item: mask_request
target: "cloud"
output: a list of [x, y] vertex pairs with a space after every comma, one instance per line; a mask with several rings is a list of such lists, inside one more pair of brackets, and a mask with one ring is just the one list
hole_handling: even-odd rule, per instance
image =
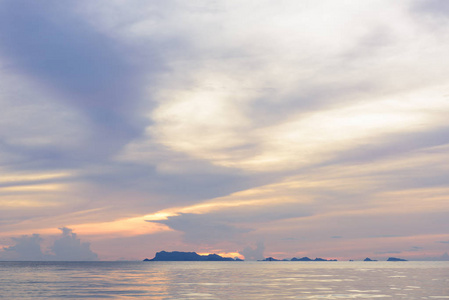
[[391, 250], [387, 251], [379, 251], [373, 252], [376, 254], [398, 254], [403, 252], [401, 251], [394, 250]]
[[[84, 7], [89, 7], [85, 1], [75, 3], [55, 1], [50, 1], [40, 5], [26, 1], [8, 1], [0, 3], [0, 36], [2, 40], [0, 51], [7, 63], [9, 73], [17, 74], [24, 81], [30, 81], [36, 86], [33, 90], [40, 89], [52, 94], [53, 101], [48, 102], [50, 107], [61, 106], [79, 114], [79, 118], [73, 121], [82, 120], [88, 128], [83, 134], [83, 144], [90, 147], [78, 147], [76, 157], [70, 157], [76, 153], [66, 149], [62, 151], [56, 148], [52, 154], [48, 148], [44, 150], [60, 163], [69, 158], [77, 158], [79, 162], [103, 160], [114, 154], [130, 141], [141, 135], [144, 130], [143, 124], [150, 122], [142, 115], [142, 107], [152, 107], [150, 97], [144, 97], [143, 87], [152, 82], [152, 74], [163, 72], [164, 68], [163, 58], [156, 54], [158, 47], [151, 47], [151, 42], [147, 41], [144, 53], [134, 46], [126, 45], [120, 40], [95, 28], [84, 15]], [[35, 157], [40, 149], [36, 147], [29, 149], [29, 155]], [[132, 54], [133, 59], [126, 58], [122, 53]], [[64, 130], [70, 130], [72, 125], [65, 125]]]
[[430, 257], [431, 256], [421, 257], [417, 258], [416, 260], [425, 261], [449, 261], [449, 254], [446, 252], [441, 255]]
[[78, 261], [89, 260], [97, 260], [98, 258], [97, 254], [93, 252], [90, 248], [90, 243], [84, 242], [82, 243], [80, 239], [78, 239], [76, 234], [72, 232], [72, 230], [63, 226], [62, 228], [58, 228], [62, 231], [62, 237], [54, 241], [54, 245], [50, 248], [54, 254], [54, 260], [67, 260], [71, 261], [74, 260]]
[[3, 248], [0, 252], [0, 259], [6, 260], [25, 261], [39, 261], [43, 260], [62, 261], [84, 261], [97, 260], [98, 258], [97, 254], [90, 249], [90, 244], [86, 242], [82, 242], [70, 228], [63, 227], [59, 228], [62, 232], [62, 236], [55, 239], [53, 244], [47, 252], [42, 252], [41, 245], [43, 238], [38, 234], [34, 234], [30, 236], [26, 235], [16, 238], [12, 238], [15, 245]]
[[425, 248], [417, 246], [416, 246], [411, 247], [408, 251], [407, 249], [406, 251], [413, 252], [417, 252]]
[[15, 245], [3, 248], [3, 251], [0, 252], [0, 259], [7, 260], [14, 260], [37, 261], [42, 260], [47, 257], [42, 253], [41, 248], [41, 243], [43, 239], [38, 234], [34, 234], [30, 236], [26, 235], [16, 238], [12, 238]]
[[[381, 51], [364, 56], [366, 49], [361, 49], [358, 35], [347, 38], [348, 45], [333, 44], [322, 53], [316, 53], [316, 59], [331, 58], [332, 63], [321, 65], [314, 60], [300, 59], [279, 54], [284, 59], [273, 61], [269, 58], [280, 50], [265, 45], [259, 49], [266, 55], [248, 55], [248, 60], [254, 60], [254, 67], [211, 59], [211, 64], [218, 66], [212, 70], [206, 67], [191, 66], [192, 82], [188, 89], [172, 89], [165, 91], [159, 105], [152, 113], [153, 124], [148, 129], [148, 135], [168, 148], [218, 165], [254, 171], [297, 169], [309, 164], [322, 162], [333, 158], [335, 154], [350, 152], [360, 144], [368, 154], [389, 136], [393, 141], [398, 134], [410, 136], [445, 125], [444, 117], [435, 120], [435, 110], [426, 112], [415, 107], [424, 107], [431, 102], [439, 110], [444, 103], [442, 93], [434, 91], [435, 81], [424, 86], [423, 81], [436, 75], [432, 73], [428, 78], [417, 79], [416, 73], [407, 73], [402, 65], [413, 65], [424, 50], [417, 47], [401, 58], [394, 57], [397, 50], [410, 48], [409, 41], [399, 32], [388, 40], [396, 41]], [[299, 28], [296, 36], [298, 43], [290, 43], [289, 47], [298, 48], [295, 54], [300, 56], [306, 51], [302, 48], [314, 39], [302, 34]], [[391, 70], [391, 64], [397, 64], [394, 80], [385, 78], [386, 69]], [[426, 56], [438, 70], [446, 75], [446, 66], [438, 66], [438, 61]], [[369, 20], [373, 11], [361, 11], [367, 18], [367, 32], [373, 26]], [[286, 13], [283, 17], [292, 18], [291, 23], [299, 22], [297, 15]], [[282, 69], [289, 77], [277, 76], [273, 69]], [[267, 92], [264, 85], [268, 83], [280, 89]], [[415, 85], [412, 92], [404, 92], [403, 86]], [[241, 75], [245, 80], [227, 76], [228, 73]], [[314, 77], [306, 77], [303, 72], [322, 75]], [[282, 36], [269, 37], [265, 40], [278, 39], [283, 43]], [[401, 28], [406, 36], [412, 34], [408, 28]], [[339, 23], [334, 30], [343, 31], [344, 27]], [[419, 70], [431, 71], [424, 63]], [[401, 9], [396, 7], [394, 14], [402, 14]], [[377, 86], [371, 86], [364, 82], [377, 82]], [[259, 35], [264, 36], [270, 34], [262, 30]], [[399, 31], [386, 28], [384, 32]], [[391, 84], [399, 79], [401, 83], [397, 85]], [[426, 43], [426, 37], [422, 34], [422, 42]], [[292, 12], [299, 8], [292, 5]], [[316, 39], [322, 38], [318, 31]], [[253, 43], [264, 43], [258, 39]], [[260, 56], [267, 59], [260, 62]], [[250, 35], [247, 39], [257, 39]], [[216, 51], [226, 51], [219, 47]], [[349, 5], [355, 11], [359, 9]], [[227, 64], [225, 69], [220, 64]], [[203, 124], [208, 124], [206, 131]], [[205, 52], [206, 57], [211, 53]]]
[[415, 12], [420, 13], [429, 14], [434, 17], [446, 18], [448, 22], [449, 20], [449, 5], [447, 1], [441, 0], [418, 0], [413, 3], [412, 7]]
[[[53, 1], [40, 5], [23, 1], [7, 1], [0, 3], [0, 78], [2, 111], [0, 115], [0, 167], [5, 174], [58, 172], [62, 169], [73, 176], [63, 179], [67, 184], [57, 189], [42, 191], [39, 182], [28, 188], [28, 194], [21, 199], [21, 203], [30, 203], [43, 208], [30, 211], [17, 203], [19, 189], [9, 192], [6, 202], [12, 205], [4, 213], [13, 225], [19, 220], [60, 215], [87, 209], [109, 210], [110, 214], [103, 213], [97, 217], [113, 220], [122, 214], [147, 213], [169, 205], [186, 204], [228, 194], [258, 184], [259, 179], [221, 167], [214, 166], [208, 161], [194, 159], [183, 154], [170, 151], [163, 145], [154, 142], [153, 136], [144, 134], [154, 121], [150, 116], [156, 103], [155, 94], [164, 89], [178, 88], [179, 82], [161, 81], [169, 70], [167, 64], [179, 61], [179, 54], [188, 60], [191, 42], [186, 42], [187, 35], [177, 31], [170, 32], [166, 29], [176, 24], [172, 12], [183, 14], [173, 2], [161, 4], [156, 2], [149, 5], [134, 1], [125, 8], [118, 2], [100, 1], [95, 4], [85, 0], [75, 3]], [[128, 161], [117, 158], [137, 141], [149, 146], [139, 151], [145, 155], [137, 160], [138, 154], [132, 152]], [[197, 8], [188, 6], [191, 13], [198, 14]], [[68, 196], [59, 196], [58, 191], [64, 191]], [[134, 204], [122, 202], [125, 197]], [[148, 22], [156, 26], [147, 29]], [[117, 20], [124, 23], [117, 28]], [[172, 78], [176, 78], [180, 75], [177, 71]], [[19, 181], [10, 185], [21, 185]]]
[[435, 243], [440, 243], [449, 244], [449, 241], [438, 241]]
[[184, 239], [187, 243], [198, 244], [212, 244], [227, 241], [233, 241], [243, 234], [251, 231], [252, 229], [236, 227], [229, 222], [224, 220], [216, 220], [213, 216], [200, 214], [182, 213], [176, 216], [171, 216], [166, 219], [168, 220], [150, 221], [166, 225], [175, 230], [183, 232]]
[[238, 252], [245, 257], [245, 260], [260, 260], [265, 258], [264, 255], [264, 253], [265, 247], [263, 242], [259, 241], [256, 245], [257, 246], [253, 248], [250, 246], [246, 247], [242, 250]]
[[[264, 240], [266, 251], [330, 250], [330, 245], [343, 253], [351, 251], [350, 242], [363, 251], [414, 248], [402, 241], [420, 234], [436, 248], [447, 229], [448, 128], [447, 124], [449, 67], [447, 37], [447, 4], [437, 0], [369, 1], [362, 6], [356, 1], [282, 1], [281, 5], [265, 0], [255, 2], [227, 1], [133, 1], [50, 1], [38, 4], [21, 0], [0, 0], [0, 99], [0, 196], [2, 237], [30, 230], [49, 230], [62, 223], [96, 241], [99, 230], [88, 230], [91, 223], [101, 224], [112, 235], [134, 234], [136, 245], [143, 230], [123, 230], [122, 224], [134, 225], [159, 212], [171, 212], [173, 216], [159, 222], [179, 232], [159, 232], [174, 239], [173, 243], [220, 244], [221, 239], [229, 241], [227, 247], [242, 248], [253, 241]], [[60, 241], [42, 253], [34, 249], [30, 255], [74, 256], [71, 248], [90, 257], [88, 247], [72, 232], [64, 230]], [[30, 235], [4, 253], [18, 255], [22, 245], [46, 244]], [[399, 236], [395, 240], [383, 235]], [[328, 238], [342, 235], [344, 239]]]

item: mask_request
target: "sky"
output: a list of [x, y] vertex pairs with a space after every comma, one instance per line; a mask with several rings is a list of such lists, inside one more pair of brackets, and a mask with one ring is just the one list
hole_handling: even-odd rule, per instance
[[50, 0], [44, 1], [0, 0], [0, 260], [139, 260], [153, 257], [156, 251], [194, 251], [255, 260], [263, 258], [320, 257], [343, 260], [371, 258], [448, 259], [449, 245], [449, 48], [449, 1], [441, 0], [261, 0], [167, 1], [145, 0]]

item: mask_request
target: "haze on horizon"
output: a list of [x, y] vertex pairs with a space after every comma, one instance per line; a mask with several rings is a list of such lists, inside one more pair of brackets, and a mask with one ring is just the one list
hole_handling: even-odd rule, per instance
[[54, 0], [42, 1], [0, 0], [0, 259], [77, 259], [81, 254], [93, 260], [142, 259], [162, 250], [192, 251], [258, 259], [262, 256], [280, 258], [305, 256], [344, 259], [400, 257], [408, 259], [439, 258], [449, 249], [449, 0], [328, 0], [228, 1]]

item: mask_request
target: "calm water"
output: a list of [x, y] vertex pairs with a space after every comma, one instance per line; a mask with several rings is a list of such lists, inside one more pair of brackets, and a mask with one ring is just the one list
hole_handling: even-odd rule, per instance
[[88, 298], [103, 298], [126, 299], [134, 298], [155, 299], [371, 299], [449, 299], [449, 262], [0, 262], [0, 298], [9, 299]]

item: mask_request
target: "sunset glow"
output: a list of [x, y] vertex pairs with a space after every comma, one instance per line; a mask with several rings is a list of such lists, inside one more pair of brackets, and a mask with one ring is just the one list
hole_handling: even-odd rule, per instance
[[34, 2], [6, 0], [0, 2], [0, 220], [0, 261], [29, 255], [15, 250], [29, 243], [46, 255], [52, 252], [52, 243], [62, 236], [82, 240], [93, 256], [105, 260], [140, 260], [162, 250], [194, 251], [198, 253], [256, 259], [271, 256], [286, 258], [302, 256], [336, 258], [342, 260], [396, 256], [420, 260], [446, 258], [449, 251], [449, 64], [449, 6], [440, 0], [368, 1], [349, 0], [217, 1], [104, 1]]

